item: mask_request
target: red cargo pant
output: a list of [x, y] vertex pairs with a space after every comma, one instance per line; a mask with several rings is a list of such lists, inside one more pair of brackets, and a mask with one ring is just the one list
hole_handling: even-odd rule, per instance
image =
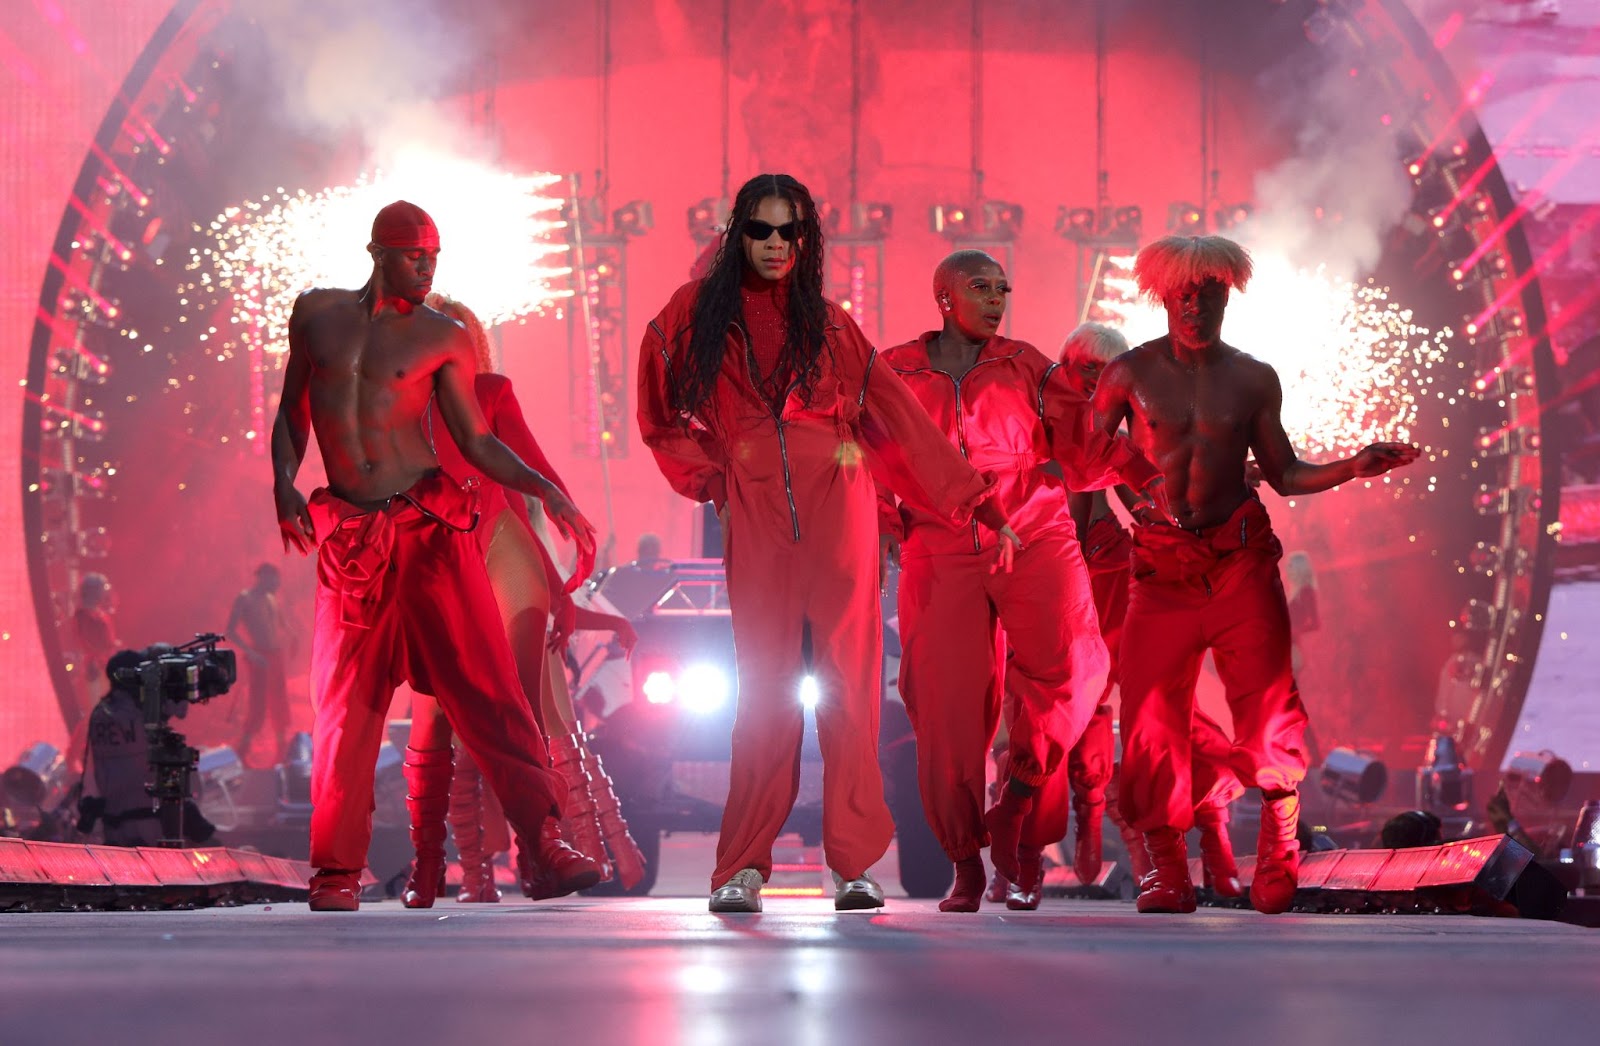
[[733, 729], [729, 787], [711, 883], [714, 891], [747, 866], [771, 878], [772, 848], [798, 796], [804, 723], [800, 686], [808, 671], [804, 653], [809, 635], [810, 673], [817, 682], [816, 728], [823, 762], [823, 845], [828, 866], [847, 880], [860, 877], [885, 854], [895, 829], [884, 796], [877, 749], [883, 688], [875, 490], [865, 470], [854, 470], [808, 505], [803, 542], [759, 531], [763, 521], [741, 502], [735, 474], [725, 548], [738, 680], [738, 707]]
[[441, 473], [434, 473], [376, 510], [363, 510], [321, 488], [312, 495], [310, 509], [320, 543], [311, 682], [315, 709], [310, 862], [319, 869], [356, 871], [364, 867], [371, 833], [375, 766], [394, 689], [402, 681], [438, 700], [455, 732], [476, 758], [517, 832], [536, 840], [547, 817], [558, 816], [566, 785], [550, 767], [545, 743], [521, 689], [477, 540], [472, 533], [473, 498]]
[[1193, 825], [1196, 800], [1207, 784], [1194, 778], [1195, 687], [1205, 651], [1211, 649], [1236, 728], [1226, 763], [1240, 783], [1271, 791], [1294, 790], [1306, 774], [1307, 760], [1303, 741], [1307, 720], [1291, 670], [1289, 617], [1278, 566], [1282, 551], [1260, 502], [1250, 499], [1226, 523], [1198, 534], [1163, 525], [1138, 528], [1121, 663], [1123, 758], [1118, 790], [1121, 813], [1133, 828], [1146, 832], [1166, 826], [1186, 831]]
[[1005, 665], [1005, 690], [1014, 702], [1008, 751], [1008, 774], [1043, 791], [1085, 726], [1106, 684], [1106, 653], [1098, 632], [1088, 576], [1076, 541], [1067, 528], [1059, 528], [1034, 537], [1017, 556], [1011, 573], [990, 573], [997, 554], [905, 557], [898, 596], [903, 650], [899, 685], [916, 735], [920, 791], [930, 825], [952, 861], [974, 856], [989, 842], [983, 825], [987, 756], [1000, 713], [997, 691], [996, 627], [1003, 626], [1012, 652]]

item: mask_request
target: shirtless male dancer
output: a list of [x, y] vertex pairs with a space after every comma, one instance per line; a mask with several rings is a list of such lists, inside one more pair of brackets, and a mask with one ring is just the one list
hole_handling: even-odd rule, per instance
[[[421, 419], [436, 396], [442, 419], [467, 460], [496, 483], [541, 499], [553, 522], [586, 549], [593, 549], [593, 529], [558, 487], [525, 464], [490, 432], [473, 391], [474, 349], [463, 327], [425, 305], [441, 246], [433, 219], [414, 204], [399, 200], [378, 212], [371, 235], [372, 277], [360, 290], [314, 289], [299, 296], [291, 317], [283, 393], [273, 432], [274, 498], [286, 550], [317, 551], [318, 578], [312, 672], [314, 713], [310, 906], [315, 910], [355, 910], [370, 837], [374, 767], [393, 690], [401, 680], [437, 698], [464, 745], [474, 754], [519, 836], [539, 843], [538, 862], [564, 893], [594, 885], [600, 870], [545, 828], [560, 815], [566, 784], [552, 769], [544, 738], [521, 689], [504, 629], [483, 627], [499, 617], [477, 538], [477, 491], [449, 480], [428, 444]], [[294, 483], [314, 428], [329, 480], [306, 502]]]
[[1230, 762], [1240, 781], [1264, 794], [1251, 905], [1267, 914], [1286, 911], [1292, 901], [1298, 877], [1298, 788], [1308, 764], [1304, 740], [1307, 718], [1292, 675], [1289, 613], [1277, 564], [1283, 552], [1264, 508], [1246, 479], [1246, 460], [1253, 453], [1266, 483], [1281, 496], [1307, 495], [1410, 464], [1420, 451], [1407, 443], [1374, 443], [1347, 459], [1317, 465], [1299, 459], [1281, 423], [1281, 382], [1272, 367], [1221, 341], [1221, 328], [1231, 289], [1244, 290], [1253, 268], [1244, 248], [1225, 238], [1169, 236], [1143, 248], [1134, 272], [1141, 291], [1167, 311], [1168, 333], [1125, 354], [1105, 368], [1094, 395], [1096, 422], [1110, 435], [1127, 421], [1132, 440], [1163, 472], [1175, 526], [1138, 512], [1133, 530], [1132, 577], [1121, 652], [1123, 762], [1118, 784], [1121, 812], [1143, 834], [1154, 871], [1143, 880], [1137, 904], [1141, 912], [1193, 911], [1196, 903], [1183, 840], [1196, 812], [1191, 789], [1191, 735], [1196, 677], [1207, 648], [1212, 651], [1234, 721], [1235, 733]]

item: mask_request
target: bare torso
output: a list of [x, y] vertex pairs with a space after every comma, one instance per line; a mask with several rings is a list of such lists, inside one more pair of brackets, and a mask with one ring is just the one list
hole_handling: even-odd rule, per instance
[[458, 324], [430, 308], [418, 307], [408, 315], [386, 310], [373, 317], [357, 291], [321, 290], [304, 295], [296, 309], [307, 363], [310, 420], [325, 464], [330, 491], [357, 505], [372, 505], [410, 487], [438, 464], [424, 433], [422, 422], [441, 367], [458, 359], [465, 333]]
[[283, 644], [282, 625], [277, 599], [273, 594], [250, 589], [242, 592], [236, 598], [228, 627], [230, 634], [240, 630], [244, 633], [242, 637], [251, 651], [264, 655], [275, 653], [281, 650]]
[[1271, 407], [1276, 382], [1271, 367], [1221, 342], [1199, 353], [1177, 354], [1164, 338], [1140, 346], [1122, 357], [1102, 381], [1113, 380], [1126, 398], [1126, 414], [1133, 443], [1165, 474], [1167, 495], [1175, 520], [1185, 528], [1198, 529], [1222, 524], [1252, 493], [1244, 474], [1260, 412]]

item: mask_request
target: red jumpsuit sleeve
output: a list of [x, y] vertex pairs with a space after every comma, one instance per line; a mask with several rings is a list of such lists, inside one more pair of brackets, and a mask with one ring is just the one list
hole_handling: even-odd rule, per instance
[[898, 502], [891, 490], [881, 481], [875, 478], [875, 483], [877, 498], [877, 513], [880, 536], [893, 538], [897, 541], [903, 541], [905, 537], [904, 522], [899, 510]]
[[720, 512], [726, 501], [726, 489], [722, 454], [713, 436], [695, 420], [682, 418], [671, 404], [671, 384], [672, 364], [667, 336], [666, 310], [649, 324], [639, 352], [637, 415], [643, 442], [651, 449], [661, 471], [676, 492], [696, 502], [712, 501]]
[[846, 390], [855, 389], [861, 410], [860, 431], [878, 475], [899, 498], [958, 524], [965, 524], [992, 490], [994, 480], [977, 472], [936, 425], [916, 397], [887, 363], [881, 362], [852, 319], [838, 311], [835, 320], [842, 328], [834, 350]]
[[1162, 475], [1160, 470], [1150, 463], [1131, 441], [1122, 435], [1108, 436], [1094, 424], [1092, 406], [1067, 381], [1058, 364], [1050, 364], [1044, 370], [1038, 386], [1038, 409], [1046, 431], [1052, 457], [1061, 466], [1066, 487], [1074, 491], [1093, 491], [1124, 483], [1135, 491], [1143, 491], [1148, 484]]
[[[570, 492], [529, 429], [510, 381], [500, 382], [491, 405], [488, 420], [492, 432], [527, 465], [540, 473], [570, 498]], [[593, 573], [595, 552], [582, 553], [572, 576], [564, 584], [544, 544], [532, 530], [526, 500], [520, 492], [507, 488], [506, 495], [513, 510], [529, 528], [543, 560], [550, 591], [554, 600], [556, 593], [572, 591]]]

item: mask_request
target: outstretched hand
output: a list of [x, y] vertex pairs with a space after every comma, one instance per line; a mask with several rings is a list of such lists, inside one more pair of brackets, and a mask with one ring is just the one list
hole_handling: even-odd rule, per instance
[[274, 495], [276, 510], [285, 552], [293, 548], [304, 555], [312, 552], [316, 545], [314, 527], [305, 498], [292, 485], [275, 486]]
[[1016, 555], [1022, 550], [1022, 541], [1009, 524], [998, 530], [998, 560], [991, 569], [990, 573], [1010, 573], [1013, 568]]
[[1372, 444], [1362, 449], [1353, 459], [1355, 476], [1365, 478], [1376, 477], [1397, 468], [1412, 464], [1421, 454], [1420, 448], [1411, 444], [1391, 442], [1382, 442]]
[[596, 552], [595, 529], [565, 494], [553, 484], [548, 484], [540, 496], [546, 514], [561, 535], [577, 544], [581, 557], [592, 563]]
[[1157, 476], [1146, 485], [1139, 493], [1139, 498], [1129, 510], [1136, 523], [1147, 524], [1156, 522], [1176, 524], [1165, 490], [1165, 476]]

